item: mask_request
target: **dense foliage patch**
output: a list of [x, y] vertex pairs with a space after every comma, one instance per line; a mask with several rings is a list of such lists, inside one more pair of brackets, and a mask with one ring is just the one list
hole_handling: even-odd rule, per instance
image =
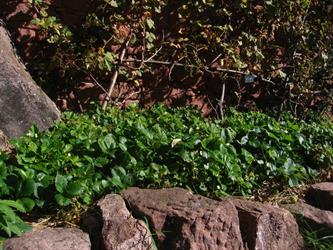
[[[186, 69], [191, 72], [199, 70], [208, 74], [218, 68], [237, 70], [250, 75], [255, 74], [260, 77], [240, 77], [236, 74], [220, 74], [221, 82], [230, 82], [232, 77], [232, 94], [238, 105], [245, 105], [249, 97], [262, 101], [273, 100], [269, 108], [292, 110], [296, 115], [313, 108], [321, 111], [330, 110], [332, 104], [333, 50], [332, 44], [333, 34], [332, 14], [333, 6], [331, 0], [288, 0], [282, 1], [278, 0], [264, 1], [260, 0], [192, 1], [185, 0], [179, 1], [165, 0], [161, 1], [99, 0], [86, 0], [92, 5], [81, 23], [68, 24], [58, 16], [47, 13], [58, 13], [44, 0], [30, 1], [35, 4], [38, 16], [34, 21], [47, 41], [47, 49], [50, 53], [44, 61], [35, 61], [31, 68], [39, 75], [40, 82], [52, 83], [51, 78], [57, 76], [53, 84], [65, 83], [58, 89], [64, 89], [84, 72], [86, 76], [93, 75], [101, 84], [110, 82], [111, 73], [117, 68], [125, 81], [140, 85], [143, 73], [152, 68], [160, 68], [159, 62], [169, 62], [170, 72], [174, 62], [184, 64]], [[120, 52], [126, 46], [126, 59], [137, 60], [136, 63], [119, 63]], [[265, 77], [273, 82], [267, 83], [260, 79]]]
[[194, 192], [212, 197], [219, 197], [227, 194], [238, 195], [250, 195], [254, 188], [260, 187], [264, 183], [278, 183], [282, 186], [288, 185], [294, 186], [315, 176], [318, 169], [333, 167], [333, 123], [323, 118], [313, 118], [306, 121], [299, 121], [287, 114], [282, 115], [278, 120], [264, 114], [255, 112], [241, 113], [231, 110], [224, 120], [206, 120], [192, 107], [172, 109], [159, 105], [147, 110], [133, 106], [126, 110], [111, 108], [106, 112], [98, 108], [86, 114], [64, 113], [63, 120], [48, 131], [42, 132], [33, 127], [26, 136], [20, 138], [14, 142], [15, 154], [9, 155], [5, 153], [0, 153], [0, 212], [0, 228], [9, 234], [19, 234], [22, 222], [15, 214], [14, 210], [25, 212], [32, 210], [35, 206], [40, 207], [51, 204], [65, 207], [74, 204], [89, 204], [95, 199], [108, 192], [116, 192], [129, 186], [150, 187], [182, 187], [190, 189]]

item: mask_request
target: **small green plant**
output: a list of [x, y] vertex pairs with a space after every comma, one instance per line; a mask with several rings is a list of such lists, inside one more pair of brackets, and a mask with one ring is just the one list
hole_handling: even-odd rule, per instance
[[3, 240], [7, 238], [15, 235], [19, 236], [23, 234], [23, 233], [31, 230], [31, 226], [27, 224], [17, 215], [17, 211], [22, 213], [26, 213], [27, 211], [21, 203], [17, 201], [9, 200], [0, 200], [0, 249], [2, 249], [2, 244]]
[[319, 231], [315, 231], [310, 228], [306, 223], [301, 229], [301, 232], [305, 241], [305, 245], [306, 249], [311, 250], [333, 250], [333, 235], [329, 236], [319, 236]]

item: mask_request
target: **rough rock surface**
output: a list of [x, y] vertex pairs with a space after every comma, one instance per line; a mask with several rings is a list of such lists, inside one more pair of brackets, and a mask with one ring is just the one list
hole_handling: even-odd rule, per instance
[[89, 232], [93, 245], [93, 249], [120, 250], [143, 250], [152, 249], [153, 243], [151, 235], [149, 230], [143, 221], [138, 220], [132, 217], [130, 213], [127, 209], [124, 201], [120, 195], [110, 194], [98, 202], [98, 206], [101, 218], [96, 217], [96, 213], [94, 216], [88, 216], [82, 220], [82, 225], [85, 230]]
[[157, 233], [159, 249], [208, 249], [212, 250], [237, 249], [244, 249], [239, 226], [238, 213], [233, 204], [229, 201], [216, 201], [198, 195], [194, 195], [184, 189], [176, 188], [153, 190], [134, 188], [130, 188], [121, 193], [128, 204], [128, 208], [137, 216], [147, 218], [150, 225]]
[[20, 237], [16, 238], [12, 238], [4, 242], [4, 250], [90, 250], [91, 246], [88, 234], [85, 233], [78, 229], [72, 228], [47, 228], [39, 231], [27, 233]]
[[284, 207], [294, 214], [297, 219], [299, 224], [304, 224], [308, 227], [312, 228], [312, 230], [318, 231], [318, 234], [324, 236], [333, 234], [333, 212], [328, 211], [319, 209], [308, 204], [301, 202], [297, 202], [299, 203], [285, 205]]
[[283, 249], [294, 250], [303, 249], [304, 244], [302, 236], [300, 235], [297, 223], [292, 214], [287, 210], [282, 208], [241, 199], [231, 199], [230, 200], [235, 206], [238, 211], [241, 232], [245, 244], [249, 249], [264, 250], [278, 250]]
[[6, 137], [10, 138], [17, 137], [27, 132], [30, 127], [34, 124], [40, 129], [47, 129], [52, 125], [53, 121], [60, 118], [60, 113], [55, 105], [35, 83], [28, 72], [27, 72], [25, 67], [20, 61], [17, 55], [2, 21], [0, 20], [0, 128]]
[[306, 199], [308, 203], [312, 204], [312, 205], [322, 209], [332, 211], [333, 213], [333, 182], [324, 182], [322, 183], [318, 183], [310, 186], [307, 191], [306, 194]]
[[0, 149], [5, 149], [8, 145], [8, 140], [7, 138], [1, 129], [0, 130]]

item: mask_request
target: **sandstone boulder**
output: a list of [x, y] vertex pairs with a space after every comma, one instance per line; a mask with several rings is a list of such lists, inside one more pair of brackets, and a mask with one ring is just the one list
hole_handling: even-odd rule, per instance
[[140, 250], [144, 250], [153, 249], [153, 241], [149, 230], [143, 221], [138, 220], [132, 217], [130, 213], [127, 209], [124, 201], [120, 195], [110, 194], [99, 201], [97, 205], [100, 217], [95, 213], [91, 213], [82, 220], [82, 226], [85, 231], [89, 232], [93, 245], [93, 249], [118, 250], [127, 250], [131, 249]]
[[241, 231], [244, 242], [248, 249], [263, 250], [279, 250], [283, 249], [294, 250], [298, 250], [303, 249], [304, 242], [299, 230], [298, 225], [292, 214], [288, 210], [273, 206], [241, 199], [230, 199], [237, 209], [239, 218]]
[[238, 213], [233, 204], [229, 201], [216, 201], [198, 195], [194, 195], [187, 190], [176, 188], [153, 190], [134, 188], [130, 188], [122, 192], [123, 196], [128, 205], [128, 208], [137, 216], [141, 218], [146, 218], [157, 235], [158, 243], [158, 249], [206, 249], [215, 250], [234, 249], [244, 249], [239, 226]]
[[308, 228], [310, 228], [318, 233], [318, 235], [325, 236], [329, 235], [333, 235], [333, 212], [328, 211], [319, 209], [308, 204], [301, 202], [295, 203], [297, 204], [292, 204], [284, 205], [284, 207], [294, 214], [298, 221], [298, 223], [303, 225]]
[[88, 234], [85, 233], [78, 229], [72, 228], [46, 228], [39, 231], [26, 233], [22, 236], [17, 238], [13, 238], [9, 239], [4, 242], [4, 250], [68, 250], [90, 250], [91, 246]]
[[[3, 23], [0, 18], [0, 129], [7, 138], [14, 138], [26, 133], [33, 124], [37, 125], [38, 128], [43, 130], [49, 128], [53, 123], [53, 121], [60, 118], [60, 113], [53, 102], [46, 95], [36, 84], [19, 59], [12, 44], [9, 36], [5, 28]], [[1, 140], [0, 145], [5, 144]]]
[[318, 183], [310, 186], [307, 191], [306, 194], [306, 199], [308, 203], [312, 205], [321, 209], [328, 210], [333, 212], [333, 182], [325, 182], [321, 183]]

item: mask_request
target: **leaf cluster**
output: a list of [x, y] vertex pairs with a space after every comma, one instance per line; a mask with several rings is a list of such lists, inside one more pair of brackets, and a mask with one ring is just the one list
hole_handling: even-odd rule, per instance
[[231, 109], [224, 120], [209, 120], [202, 118], [199, 112], [193, 108], [167, 108], [161, 104], [148, 109], [143, 109], [133, 106], [125, 110], [110, 108], [105, 112], [99, 106], [86, 114], [64, 113], [63, 120], [47, 131], [42, 132], [32, 127], [27, 135], [20, 138], [13, 142], [15, 149], [15, 156], [10, 156], [4, 153], [0, 153], [0, 207], [0, 228], [9, 234], [14, 233], [19, 234], [22, 222], [15, 214], [13, 209], [25, 213], [36, 207], [54, 206], [67, 207], [73, 204], [90, 204], [99, 197], [109, 192], [116, 192], [131, 186], [137, 186], [145, 188], [182, 187], [210, 197], [219, 197], [225, 195], [251, 195], [255, 189], [266, 183], [278, 183], [281, 188], [287, 185], [295, 186], [316, 176], [317, 170], [333, 167], [333, 129], [332, 122], [326, 119], [311, 118], [307, 121], [297, 120], [288, 114], [282, 115], [278, 120], [267, 115], [257, 112], [241, 113]]
[[[213, 63], [215, 67], [240, 70], [254, 73], [264, 78], [273, 80], [277, 85], [265, 86], [261, 82], [258, 98], [273, 98], [277, 100], [275, 105], [279, 105], [285, 110], [292, 110], [297, 114], [315, 108], [321, 110], [329, 110], [332, 100], [333, 47], [331, 41], [333, 37], [332, 21], [331, 17], [333, 6], [331, 1], [290, 0], [286, 1], [273, 0], [269, 1], [250, 0], [226, 1], [173, 1], [167, 0], [159, 1], [100, 0], [91, 2], [93, 6], [83, 22], [74, 27], [65, 24], [61, 19], [48, 15], [48, 6], [42, 1], [38, 1], [39, 17], [33, 22], [41, 28], [41, 33], [47, 37], [49, 44], [48, 48], [51, 53], [43, 64], [39, 73], [41, 78], [49, 82], [48, 76], [57, 75], [62, 78], [62, 82], [70, 82], [83, 71], [93, 75], [102, 83], [108, 80], [110, 72], [117, 67], [117, 50], [126, 40], [131, 39], [128, 50], [133, 58], [146, 59], [155, 54], [155, 48], [163, 48], [155, 56], [155, 60], [183, 63], [187, 65], [206, 66]], [[132, 65], [128, 68], [122, 66], [120, 71], [128, 81], [140, 81], [142, 72]], [[238, 96], [247, 94], [239, 90]], [[255, 88], [259, 82], [252, 83]]]

